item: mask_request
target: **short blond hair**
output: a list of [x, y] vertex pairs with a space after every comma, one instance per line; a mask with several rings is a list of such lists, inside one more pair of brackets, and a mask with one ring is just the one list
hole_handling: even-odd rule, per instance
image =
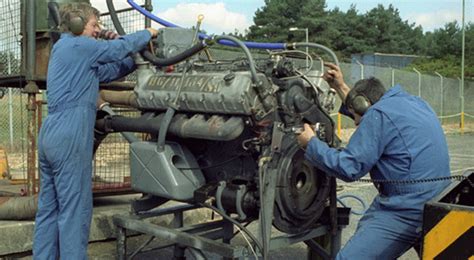
[[60, 6], [59, 13], [61, 20], [61, 25], [60, 27], [62, 32], [70, 32], [70, 28], [69, 28], [71, 20], [77, 17], [80, 17], [86, 23], [89, 21], [90, 17], [94, 16], [98, 19], [100, 16], [100, 12], [89, 4], [87, 3], [71, 3]]

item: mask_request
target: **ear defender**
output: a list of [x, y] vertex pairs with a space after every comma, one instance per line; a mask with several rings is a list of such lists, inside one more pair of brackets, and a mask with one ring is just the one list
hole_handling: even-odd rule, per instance
[[368, 109], [371, 105], [371, 104], [368, 98], [364, 95], [360, 93], [353, 98], [351, 102], [351, 106], [355, 113], [356, 113], [362, 116]]
[[79, 15], [76, 16], [71, 18], [69, 22], [69, 29], [74, 35], [78, 35], [77, 36], [82, 34], [85, 28], [85, 21], [83, 17]]

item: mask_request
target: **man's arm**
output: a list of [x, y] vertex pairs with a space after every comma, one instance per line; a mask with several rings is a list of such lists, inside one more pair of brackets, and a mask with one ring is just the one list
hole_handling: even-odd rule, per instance
[[107, 83], [121, 78], [127, 75], [135, 70], [136, 68], [135, 64], [133, 60], [130, 56], [129, 56], [124, 59], [120, 61], [112, 63], [108, 63], [100, 65], [97, 72], [98, 72], [99, 82], [103, 83]]
[[376, 110], [372, 110], [365, 115], [359, 126], [350, 139], [349, 143], [343, 150], [339, 150], [329, 147], [326, 143], [321, 141], [315, 137], [311, 138], [307, 146], [305, 154], [306, 159], [318, 168], [324, 170], [329, 174], [345, 181], [353, 181], [359, 179], [370, 171], [378, 161], [384, 150], [386, 145], [396, 136], [396, 129], [392, 124], [390, 120], [380, 112]]
[[85, 48], [90, 48], [94, 50], [94, 52], [92, 55], [92, 64], [102, 64], [121, 61], [128, 56], [128, 55], [141, 50], [145, 47], [152, 37], [156, 37], [158, 33], [156, 30], [150, 28], [140, 31], [119, 37], [118, 39], [106, 41], [93, 41], [93, 46], [85, 46]]

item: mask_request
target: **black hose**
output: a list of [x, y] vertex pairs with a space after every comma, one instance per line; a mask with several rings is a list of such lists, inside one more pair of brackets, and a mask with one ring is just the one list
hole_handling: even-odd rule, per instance
[[[150, 62], [156, 66], [161, 67], [172, 65], [180, 62], [194, 55], [204, 49], [208, 45], [206, 41], [201, 41], [190, 48], [179, 54], [175, 56], [165, 59], [159, 59], [152, 53], [148, 50], [141, 51], [141, 53], [146, 60]], [[110, 14], [111, 18], [115, 28], [120, 35], [124, 35], [126, 34], [119, 20], [115, 9], [112, 0], [108, 0], [106, 1]]]
[[54, 28], [55, 27], [57, 27], [61, 25], [61, 21], [59, 13], [59, 6], [57, 2], [48, 2], [48, 9], [52, 19], [55, 24]]
[[158, 58], [149, 51], [145, 50], [141, 52], [144, 58], [156, 66], [161, 67], [172, 65], [180, 62], [196, 54], [208, 46], [208, 45], [205, 41], [201, 41], [199, 42], [188, 49], [175, 56], [168, 58], [164, 59], [160, 59]]
[[112, 0], [108, 0], [106, 1], [110, 16], [115, 28], [119, 35], [124, 35], [126, 34], [118, 18], [114, 5]]
[[96, 128], [101, 131], [106, 132], [132, 132], [153, 133], [155, 134], [159, 132], [160, 126], [162, 122], [162, 116], [153, 117], [153, 115], [149, 114], [145, 114], [138, 118], [132, 118], [120, 116], [107, 116], [101, 119], [96, 120]]

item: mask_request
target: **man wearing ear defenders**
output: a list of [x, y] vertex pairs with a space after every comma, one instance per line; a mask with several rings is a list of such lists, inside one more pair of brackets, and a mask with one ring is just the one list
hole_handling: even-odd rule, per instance
[[52, 48], [48, 66], [47, 83], [48, 116], [42, 125], [39, 137], [39, 147], [38, 151], [41, 182], [36, 219], [33, 246], [33, 259], [73, 259], [78, 260], [87, 259], [87, 249], [92, 212], [92, 185], [91, 181], [92, 171], [93, 133], [96, 111], [95, 103], [98, 97], [99, 82], [106, 82], [123, 77], [135, 69], [135, 64], [130, 55], [143, 49], [152, 37], [156, 37], [158, 32], [152, 28], [107, 41], [99, 41], [95, 39], [100, 31], [98, 24], [99, 11], [87, 4], [80, 3], [64, 5], [59, 12], [61, 19], [62, 35]]
[[340, 150], [330, 147], [324, 142], [318, 139], [310, 126], [306, 124], [305, 129], [297, 138], [301, 146], [306, 148], [305, 157], [318, 168], [333, 176], [348, 182], [354, 181], [369, 173], [372, 180], [395, 180], [395, 182], [381, 183], [376, 186], [379, 192], [370, 207], [361, 219], [354, 235], [338, 254], [336, 259], [395, 259], [416, 244], [421, 236], [422, 218], [424, 204], [442, 191], [450, 182], [417, 182], [412, 180], [427, 179], [450, 176], [448, 149], [444, 134], [435, 113], [427, 103], [418, 97], [410, 95], [397, 85], [387, 90], [377, 78], [359, 80], [351, 90], [344, 81], [340, 68], [333, 64], [325, 64], [330, 69], [323, 75], [330, 87], [336, 90], [343, 101], [341, 112], [353, 118], [357, 127], [346, 147]]

